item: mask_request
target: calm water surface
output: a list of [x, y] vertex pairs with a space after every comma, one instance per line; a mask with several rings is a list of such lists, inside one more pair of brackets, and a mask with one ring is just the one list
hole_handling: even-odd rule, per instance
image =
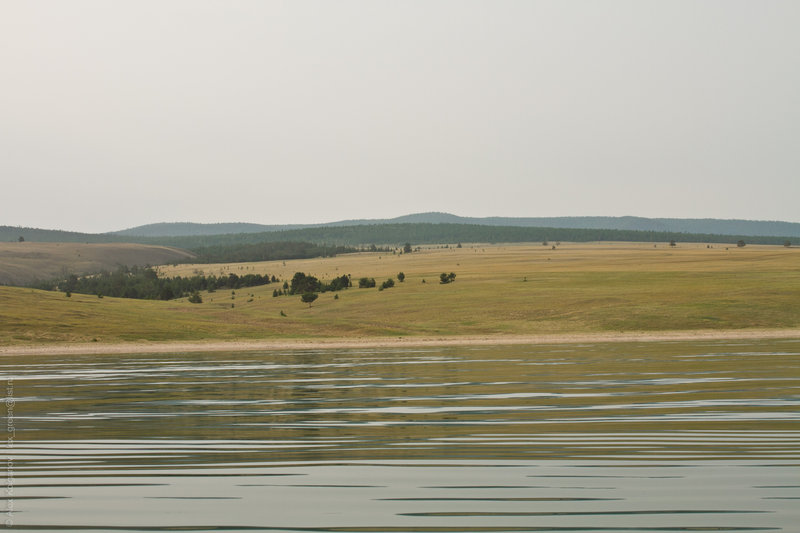
[[552, 531], [800, 531], [800, 341], [668, 343], [249, 352], [202, 354], [12, 357], [0, 360], [6, 391], [7, 432], [4, 521], [13, 529], [43, 531], [335, 531], [339, 532]]

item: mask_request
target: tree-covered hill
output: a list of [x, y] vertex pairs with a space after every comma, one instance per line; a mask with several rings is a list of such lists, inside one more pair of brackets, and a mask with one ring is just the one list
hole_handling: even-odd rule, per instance
[[232, 247], [270, 242], [301, 242], [332, 246], [367, 246], [371, 244], [399, 246], [407, 242], [418, 244], [430, 244], [468, 242], [495, 243], [560, 241], [582, 242], [605, 241], [661, 242], [697, 242], [736, 243], [741, 240], [751, 244], [798, 244], [800, 238], [787, 236], [759, 236], [652, 231], [605, 229], [558, 228], [440, 223], [369, 224], [368, 225], [332, 226], [252, 233], [158, 237], [123, 237], [106, 234], [83, 234], [42, 230], [33, 230], [29, 232], [24, 228], [12, 228], [4, 233], [0, 230], [0, 239], [15, 241], [9, 236], [18, 235], [28, 240], [41, 240], [53, 242], [105, 242], [120, 241], [169, 246], [185, 249], [202, 256], [204, 249], [211, 247]]
[[650, 218], [628, 216], [618, 217], [486, 217], [482, 218], [462, 217], [448, 213], [433, 212], [407, 215], [390, 219], [356, 219], [320, 224], [268, 225], [241, 223], [202, 224], [192, 223], [168, 223], [152, 224], [115, 232], [113, 234], [129, 237], [151, 237], [234, 234], [239, 233], [256, 233], [325, 227], [429, 223], [434, 224], [453, 224], [582, 229], [624, 230], [748, 236], [777, 236], [800, 237], [800, 223], [773, 221], [702, 219]]

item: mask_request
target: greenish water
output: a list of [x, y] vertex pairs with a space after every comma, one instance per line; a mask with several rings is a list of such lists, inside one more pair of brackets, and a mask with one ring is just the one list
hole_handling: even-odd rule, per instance
[[800, 341], [739, 342], [665, 343], [246, 352], [202, 354], [10, 357], [0, 360], [0, 372], [6, 385], [5, 522], [12, 529], [43, 531], [427, 531], [800, 531]]

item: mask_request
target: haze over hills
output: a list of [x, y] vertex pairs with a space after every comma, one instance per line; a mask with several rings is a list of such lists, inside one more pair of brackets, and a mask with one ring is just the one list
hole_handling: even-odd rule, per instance
[[771, 236], [800, 237], [800, 223], [776, 221], [728, 220], [720, 219], [691, 219], [593, 216], [579, 217], [463, 217], [447, 213], [432, 212], [407, 215], [389, 219], [353, 219], [321, 224], [265, 225], [246, 223], [220, 223], [214, 224], [184, 223], [159, 223], [140, 226], [110, 233], [119, 236], [148, 237], [167, 237], [197, 235], [216, 235], [242, 233], [256, 233], [311, 228], [368, 225], [425, 223], [430, 224], [458, 224], [527, 227], [619, 230], [748, 236]]
[[[0, 284], [30, 282], [33, 278], [46, 279], [67, 270], [80, 273], [87, 273], [122, 265], [175, 263], [190, 259], [198, 263], [302, 258], [333, 255], [362, 249], [395, 248], [408, 243], [428, 245], [464, 243], [598, 242], [619, 241], [660, 243], [681, 242], [718, 243], [727, 245], [764, 244], [792, 246], [800, 243], [800, 223], [705, 219], [652, 219], [632, 217], [488, 218], [467, 218], [444, 213], [422, 213], [385, 220], [346, 220], [328, 224], [272, 226], [240, 223], [203, 224], [187, 223], [152, 224], [113, 233], [94, 234], [0, 226], [0, 243], [7, 248], [0, 260]], [[185, 255], [155, 256], [151, 252], [154, 247], [173, 247], [172, 252]], [[101, 260], [89, 261], [89, 249], [110, 251]], [[46, 258], [34, 243], [51, 243]], [[87, 249], [72, 253], [76, 242]], [[135, 248], [117, 249], [118, 243]], [[73, 243], [67, 247], [58, 243]], [[32, 268], [41, 263], [43, 268]]]

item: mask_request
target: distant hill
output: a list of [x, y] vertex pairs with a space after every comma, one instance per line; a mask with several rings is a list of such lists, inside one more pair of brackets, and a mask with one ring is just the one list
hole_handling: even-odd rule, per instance
[[62, 242], [85, 243], [120, 242], [122, 239], [115, 235], [107, 234], [93, 234], [55, 230], [23, 227], [7, 226], [0, 226], [0, 242], [16, 242], [21, 238], [29, 242]]
[[141, 243], [167, 245], [189, 250], [201, 255], [205, 255], [204, 249], [222, 246], [226, 247], [241, 246], [269, 242], [305, 242], [329, 246], [402, 246], [406, 241], [413, 244], [496, 243], [559, 241], [570, 242], [614, 241], [655, 242], [702, 242], [735, 244], [740, 238], [751, 244], [783, 244], [788, 240], [794, 244], [800, 243], [800, 238], [763, 236], [747, 236], [606, 229], [557, 228], [440, 223], [395, 223], [391, 224], [358, 224], [346, 226], [323, 226], [277, 231], [216, 235], [202, 235], [163, 237], [117, 237]]
[[232, 234], [243, 233], [256, 233], [270, 231], [277, 231], [307, 227], [309, 225], [265, 225], [249, 223], [223, 223], [205, 224], [185, 222], [175, 222], [173, 223], [157, 223], [145, 225], [109, 233], [109, 235], [144, 237], [161, 237]]
[[122, 242], [169, 246], [191, 250], [216, 246], [231, 246], [269, 242], [308, 242], [323, 245], [394, 245], [410, 242], [417, 244], [468, 242], [533, 242], [547, 240], [573, 241], [577, 242], [623, 240], [646, 242], [682, 241], [732, 243], [743, 238], [747, 243], [782, 244], [787, 241], [796, 245], [800, 236], [800, 223], [707, 219], [653, 219], [634, 217], [590, 217], [514, 218], [504, 217], [470, 218], [444, 213], [423, 213], [383, 220], [359, 219], [312, 225], [265, 225], [238, 223], [210, 224], [180, 223], [151, 224], [114, 233], [93, 234], [4, 226], [0, 226], [0, 242], [17, 242], [20, 237], [29, 242], [109, 243]]
[[325, 227], [419, 223], [434, 224], [458, 224], [519, 227], [533, 227], [645, 231], [746, 236], [767, 236], [800, 237], [800, 223], [772, 221], [729, 220], [717, 219], [690, 219], [626, 217], [488, 217], [479, 218], [458, 216], [446, 213], [431, 212], [403, 216], [390, 219], [354, 219], [322, 224], [266, 225], [243, 223], [200, 224], [196, 223], [156, 223], [115, 232], [108, 235], [143, 237], [164, 237], [245, 233], [256, 233]]

